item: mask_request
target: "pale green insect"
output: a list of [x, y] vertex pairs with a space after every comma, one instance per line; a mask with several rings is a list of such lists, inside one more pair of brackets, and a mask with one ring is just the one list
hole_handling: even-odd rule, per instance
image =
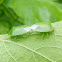
[[39, 24], [35, 24], [29, 27], [27, 26], [25, 26], [13, 27], [9, 34], [12, 35], [16, 36], [14, 35], [20, 35], [25, 34], [31, 32], [49, 32], [53, 31], [53, 28], [50, 23], [37, 23]]
[[32, 27], [36, 25], [37, 27], [34, 29], [33, 30], [37, 32], [49, 32], [53, 31], [53, 28], [51, 24], [49, 23], [39, 23], [32, 26]]

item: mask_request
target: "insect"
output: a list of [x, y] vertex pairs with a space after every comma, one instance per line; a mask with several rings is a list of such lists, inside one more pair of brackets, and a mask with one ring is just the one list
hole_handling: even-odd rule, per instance
[[49, 32], [53, 31], [53, 28], [51, 24], [49, 23], [40, 23], [38, 24], [37, 25], [37, 26], [34, 30], [34, 31], [39, 32]]
[[20, 35], [25, 34], [29, 32], [49, 32], [53, 31], [53, 28], [50, 23], [37, 23], [39, 24], [35, 24], [29, 27], [30, 26], [23, 26], [13, 27], [10, 32], [9, 35], [15, 35], [13, 36], [17, 35]]

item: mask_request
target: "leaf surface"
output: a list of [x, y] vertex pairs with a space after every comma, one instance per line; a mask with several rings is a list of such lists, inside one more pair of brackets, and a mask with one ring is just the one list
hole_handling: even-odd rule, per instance
[[0, 0], [0, 5], [3, 1], [4, 0]]
[[[62, 7], [60, 4], [56, 3], [51, 0], [31, 0], [33, 1], [29, 0], [17, 0], [19, 1], [15, 0], [11, 0], [11, 1], [10, 0], [7, 2], [11, 2], [9, 4], [8, 7], [10, 7], [14, 10], [17, 15], [23, 19], [25, 24], [27, 25], [31, 25], [39, 22], [55, 22], [61, 20], [62, 20], [62, 8], [61, 10], [60, 5]], [[7, 0], [6, 0], [6, 1], [7, 1]]]
[[2, 10], [5, 10], [0, 8], [1, 12], [0, 17], [0, 34], [7, 34], [10, 30], [14, 23], [14, 21], [11, 17], [11, 16], [8, 15], [8, 17], [5, 13], [4, 15], [4, 11]]
[[54, 26], [54, 32], [48, 33], [41, 33], [37, 34], [27, 35], [14, 36], [10, 37], [7, 35], [3, 36], [5, 35], [0, 36], [0, 62], [62, 62], [62, 28], [61, 30], [62, 26], [62, 21], [59, 22], [53, 23], [52, 24], [53, 28]]

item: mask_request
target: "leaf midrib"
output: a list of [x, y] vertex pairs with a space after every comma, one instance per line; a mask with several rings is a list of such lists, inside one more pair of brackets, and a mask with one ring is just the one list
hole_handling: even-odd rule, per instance
[[47, 57], [34, 50], [31, 49], [21, 44], [16, 43], [9, 40], [0, 40], [0, 41], [5, 42], [6, 42], [10, 43], [15, 44], [24, 48], [34, 53], [39, 55], [52, 62], [56, 62]]

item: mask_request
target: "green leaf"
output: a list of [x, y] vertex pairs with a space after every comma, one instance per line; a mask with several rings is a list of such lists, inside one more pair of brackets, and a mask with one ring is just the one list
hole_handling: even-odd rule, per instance
[[[62, 6], [60, 4], [56, 3], [51, 0], [31, 0], [33, 1], [27, 0], [17, 0], [19, 1], [15, 0], [10, 0], [12, 1], [9, 0], [9, 2], [10, 2], [8, 6], [12, 8], [18, 16], [23, 18], [24, 19], [24, 23], [27, 25], [31, 25], [39, 22], [54, 22], [62, 20], [62, 9], [61, 9]], [[61, 7], [60, 7], [60, 6], [61, 6]]]
[[4, 10], [3, 12], [2, 10], [3, 14], [1, 14], [0, 19], [0, 34], [7, 34], [10, 30], [14, 23], [14, 21], [10, 16], [6, 16], [4, 13]]
[[[13, 37], [15, 36], [10, 37], [7, 35], [3, 36], [5, 35], [0, 36], [0, 62], [62, 62], [62, 21], [59, 22], [53, 23], [52, 22], [53, 29], [54, 27], [54, 32], [48, 33], [43, 33], [37, 34], [27, 35], [23, 36], [25, 35], [19, 36], [17, 36]], [[6, 40], [5, 38], [6, 36]]]
[[21, 26], [13, 27], [10, 32], [9, 34], [12, 35], [20, 35], [28, 33], [27, 34], [30, 32], [32, 33], [35, 32], [51, 32], [53, 29], [50, 23], [38, 23], [36, 24], [35, 24], [29, 27], [28, 25], [26, 28], [25, 24], [23, 27], [23, 25]]
[[58, 0], [56, 1], [62, 4], [62, 0]]
[[0, 18], [3, 14], [3, 9], [1, 5], [0, 6]]
[[4, 0], [0, 0], [0, 5], [3, 1]]
[[7, 18], [4, 14], [1, 18], [0, 16], [0, 34], [5, 34], [9, 32], [9, 29], [10, 27], [7, 21], [9, 20]]

